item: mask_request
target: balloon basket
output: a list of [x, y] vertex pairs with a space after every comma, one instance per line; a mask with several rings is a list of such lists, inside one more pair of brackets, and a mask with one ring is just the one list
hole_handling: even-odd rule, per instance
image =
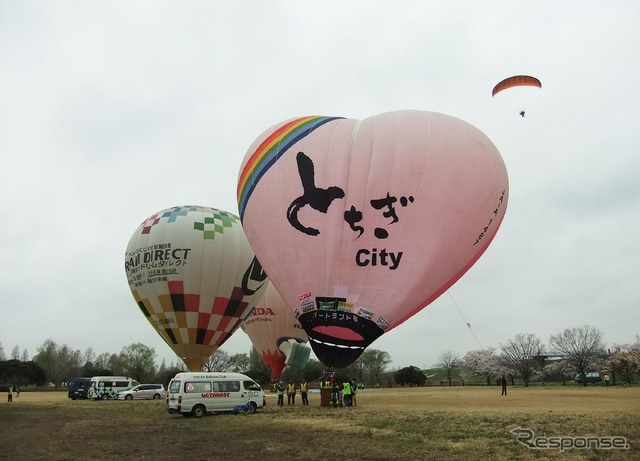
[[327, 389], [323, 388], [321, 389], [320, 390], [320, 398], [321, 396], [320, 405], [322, 407], [330, 407], [332, 406], [331, 399], [331, 389]]

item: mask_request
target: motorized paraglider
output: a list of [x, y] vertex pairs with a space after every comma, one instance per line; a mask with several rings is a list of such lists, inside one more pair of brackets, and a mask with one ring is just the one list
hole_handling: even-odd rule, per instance
[[500, 92], [507, 89], [519, 86], [532, 86], [540, 88], [542, 87], [540, 80], [534, 77], [526, 75], [517, 75], [506, 78], [495, 85], [492, 91], [492, 97], [493, 97]]
[[273, 284], [269, 284], [264, 294], [249, 316], [241, 325], [242, 330], [249, 336], [254, 347], [267, 367], [269, 367], [273, 378], [279, 380], [285, 366], [293, 366], [303, 369], [310, 355], [310, 348], [303, 345], [309, 340], [307, 334], [294, 316], [293, 311], [286, 304], [276, 289]]
[[[542, 84], [538, 78], [527, 75], [517, 75], [506, 78], [495, 85], [492, 91], [492, 97], [494, 97], [499, 93], [505, 90], [516, 87], [534, 87], [541, 88]], [[524, 118], [527, 112], [523, 109], [519, 111], [519, 115]]]
[[125, 269], [130, 289], [140, 310], [155, 330], [192, 371], [200, 371], [207, 360], [237, 329], [263, 294], [268, 281], [245, 236], [238, 217], [225, 211], [203, 206], [177, 206], [155, 213], [141, 223], [129, 241], [125, 256]]
[[310, 343], [318, 359], [328, 367], [340, 368], [349, 365], [378, 337], [396, 327], [436, 299], [466, 272], [486, 250], [502, 223], [508, 200], [508, 180], [505, 165], [496, 147], [480, 130], [461, 120], [439, 113], [420, 111], [400, 111], [386, 113], [362, 120], [322, 116], [301, 117], [280, 123], [262, 133], [249, 148], [240, 168], [237, 191], [240, 214], [246, 235], [270, 279], [309, 336]]

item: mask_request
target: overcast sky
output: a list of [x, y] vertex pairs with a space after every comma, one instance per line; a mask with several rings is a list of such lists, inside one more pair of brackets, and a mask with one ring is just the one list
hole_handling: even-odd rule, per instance
[[[603, 330], [607, 346], [634, 342], [640, 331], [640, 146], [638, 131], [640, 103], [640, 2], [628, 1], [336, 1], [60, 1], [0, 0], [0, 338], [7, 356], [16, 345], [32, 357], [47, 338], [75, 349], [114, 353], [137, 341], [156, 349], [158, 360], [176, 361], [174, 354], [141, 314], [130, 293], [124, 271], [124, 250], [138, 224], [154, 212], [176, 205], [211, 206], [238, 214], [235, 190], [240, 163], [253, 140], [266, 129], [283, 120], [308, 114], [363, 118], [392, 110], [411, 109], [438, 111], [477, 125], [497, 146], [507, 165], [511, 193], [505, 219], [493, 243], [473, 268], [437, 301], [369, 346], [389, 352], [394, 367], [434, 365], [443, 349], [464, 355], [467, 351], [505, 343], [519, 333], [535, 333], [543, 341], [567, 328], [590, 325]], [[531, 74], [542, 80], [542, 89], [515, 89], [491, 98], [491, 90], [499, 80], [514, 74]], [[248, 353], [252, 343], [239, 329], [221, 350]]]

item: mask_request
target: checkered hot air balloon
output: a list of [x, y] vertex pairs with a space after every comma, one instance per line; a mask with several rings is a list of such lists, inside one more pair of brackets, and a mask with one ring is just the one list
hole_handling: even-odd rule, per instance
[[166, 209], [152, 215], [140, 224], [129, 241], [125, 257], [125, 269], [130, 289], [142, 314], [191, 371], [200, 371], [207, 360], [238, 328], [264, 293], [268, 281], [245, 236], [238, 217], [225, 211], [204, 206], [179, 206]]

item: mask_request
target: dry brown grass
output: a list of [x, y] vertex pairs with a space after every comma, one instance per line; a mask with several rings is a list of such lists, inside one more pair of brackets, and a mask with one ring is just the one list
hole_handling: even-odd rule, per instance
[[[154, 401], [70, 401], [64, 393], [24, 393], [11, 404], [2, 402], [0, 409], [0, 459], [36, 459], [59, 460], [92, 459], [186, 460], [191, 461], [215, 459], [244, 460], [489, 460], [515, 459], [522, 460], [557, 459], [567, 460], [640, 459], [640, 388], [604, 387], [548, 387], [509, 388], [509, 395], [503, 398], [498, 387], [476, 387], [389, 389], [367, 390], [357, 396], [357, 408], [325, 408], [319, 406], [319, 394], [310, 394], [310, 406], [276, 407], [274, 396], [268, 395], [268, 407], [251, 416], [217, 415], [196, 419], [167, 414], [164, 402]], [[510, 430], [519, 427], [530, 428], [538, 436], [624, 436], [631, 446], [631, 450], [532, 450], [517, 442]]]

